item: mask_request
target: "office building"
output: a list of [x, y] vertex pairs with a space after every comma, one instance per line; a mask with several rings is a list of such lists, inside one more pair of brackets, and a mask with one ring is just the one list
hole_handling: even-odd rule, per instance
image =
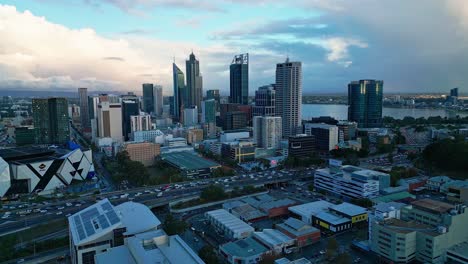
[[16, 127], [15, 130], [15, 136], [16, 146], [22, 146], [35, 144], [35, 129], [32, 127], [22, 126], [24, 127]]
[[275, 85], [276, 95], [276, 103], [275, 108], [276, 116], [282, 117], [282, 127], [283, 131], [282, 134], [284, 138], [296, 135], [298, 133], [303, 129], [300, 128], [301, 120], [302, 92], [302, 67], [301, 62], [290, 62], [289, 58], [283, 63], [278, 63], [276, 67], [276, 81]]
[[87, 88], [78, 88], [79, 101], [80, 107], [80, 113], [81, 125], [82, 129], [87, 129], [89, 130], [91, 126], [90, 122], [89, 111]]
[[185, 101], [186, 103], [184, 107], [191, 107], [196, 106], [198, 110], [201, 110], [201, 102], [203, 98], [203, 84], [202, 77], [200, 71], [199, 63], [192, 51], [189, 57], [189, 60], [186, 61], [186, 84]]
[[35, 138], [37, 144], [66, 144], [70, 138], [70, 134], [68, 110], [68, 101], [64, 98], [49, 98], [47, 99], [32, 99], [32, 111], [33, 123], [36, 135]]
[[342, 142], [356, 139], [357, 131], [357, 124], [356, 122], [346, 121], [339, 121], [337, 124], [339, 136], [339, 142]]
[[153, 89], [154, 103], [153, 101], [154, 106], [154, 110], [153, 111], [154, 115], [159, 117], [162, 116], [163, 112], [163, 89], [161, 85], [154, 85]]
[[242, 139], [248, 139], [250, 136], [249, 132], [246, 130], [239, 130], [235, 131], [225, 131], [221, 132], [220, 137], [220, 142], [227, 142], [238, 141]]
[[149, 142], [128, 142], [123, 145], [122, 150], [127, 152], [129, 156], [130, 160], [135, 161], [141, 162], [146, 167], [155, 165], [156, 157], [160, 155], [161, 151], [160, 150], [160, 145], [155, 143]]
[[292, 157], [311, 157], [315, 152], [315, 140], [314, 136], [304, 134], [300, 134], [298, 135], [289, 137], [288, 144], [288, 155]]
[[66, 149], [58, 148], [21, 147], [21, 148], [0, 149], [0, 197], [7, 195], [25, 193], [31, 193], [50, 194], [56, 189], [71, 184], [72, 180], [81, 181], [90, 178], [94, 176], [94, 169], [91, 150], [87, 150], [75, 149], [71, 151]]
[[239, 142], [233, 142], [223, 143], [221, 146], [221, 155], [228, 158], [233, 161], [234, 161], [238, 163], [250, 162], [255, 160], [255, 150], [256, 148], [253, 142], [245, 141], [241, 141]]
[[198, 120], [198, 110], [197, 106], [192, 107], [186, 108], [184, 110], [183, 122], [186, 127], [197, 125], [199, 123]]
[[190, 144], [198, 143], [202, 141], [203, 141], [204, 132], [203, 129], [189, 129], [187, 132], [186, 139], [187, 137], [187, 143]]
[[179, 120], [182, 114], [181, 113], [183, 108], [186, 104], [185, 97], [186, 90], [185, 83], [185, 78], [183, 73], [174, 62], [173, 64], [173, 96], [172, 100], [173, 102], [173, 106], [172, 108], [173, 110], [171, 114], [175, 117], [175, 119]]
[[290, 217], [282, 223], [276, 225], [277, 229], [295, 240], [298, 247], [302, 247], [310, 245], [319, 241], [321, 236], [320, 230], [302, 221], [295, 218]]
[[98, 123], [97, 121], [98, 129], [98, 137], [102, 138], [109, 137], [113, 139], [117, 142], [122, 142], [123, 138], [122, 121], [122, 107], [121, 103], [113, 103], [109, 101], [101, 101], [98, 106], [97, 117]]
[[253, 116], [275, 116], [276, 93], [275, 89], [273, 85], [267, 85], [259, 88], [255, 93], [255, 104], [253, 107], [252, 112]]
[[143, 91], [143, 111], [149, 114], [151, 114], [154, 110], [154, 88], [153, 84], [149, 83], [145, 83], [142, 85]]
[[206, 95], [206, 100], [213, 99], [216, 101], [216, 112], [219, 112], [220, 110], [220, 94], [218, 89], [213, 89], [211, 90], [207, 90]]
[[158, 130], [147, 130], [145, 131], [135, 131], [131, 134], [133, 134], [133, 141], [138, 142], [156, 142], [154, 141], [158, 138], [162, 138], [161, 139], [164, 137], [164, 133], [162, 131]]
[[127, 141], [131, 138], [131, 134], [134, 130], [133, 131], [132, 118], [130, 117], [139, 115], [140, 111], [138, 103], [132, 100], [123, 100], [122, 103], [122, 129], [124, 137], [124, 140]]
[[227, 238], [232, 239], [239, 239], [249, 237], [255, 230], [255, 229], [230, 213], [223, 209], [219, 209], [215, 210], [209, 211], [205, 213], [207, 220], [212, 226], [224, 234]]
[[316, 150], [321, 151], [327, 152], [332, 150], [336, 148], [338, 144], [338, 128], [337, 126], [320, 123], [304, 123], [304, 133], [308, 135], [313, 135], [315, 139], [315, 144]]
[[[428, 199], [413, 201], [409, 206], [401, 208], [401, 214], [400, 219], [393, 218], [381, 220], [377, 219], [368, 224], [372, 225], [372, 233], [370, 244], [372, 251], [376, 252], [385, 261], [397, 263], [409, 263], [415, 261], [422, 263], [447, 263], [446, 261], [452, 258], [456, 259], [458, 254], [452, 251], [458, 245], [468, 242], [468, 233], [466, 230], [466, 224], [468, 220], [468, 211], [464, 205], [454, 205], [439, 201]], [[458, 259], [453, 263], [465, 263]]]
[[204, 123], [215, 123], [216, 121], [216, 103], [215, 99], [208, 99], [202, 102], [202, 118], [201, 122]]
[[246, 119], [246, 125], [249, 127], [253, 126], [252, 125], [252, 105], [239, 105], [238, 107], [238, 111], [245, 113]]
[[248, 105], [249, 79], [248, 75], [249, 67], [249, 58], [248, 53], [244, 54], [241, 54], [234, 57], [230, 66], [230, 102], [239, 104], [244, 105]]
[[139, 115], [134, 115], [130, 116], [130, 125], [131, 129], [130, 130], [130, 134], [132, 134], [136, 131], [145, 131], [152, 130], [152, 127], [151, 116], [147, 114], [143, 114]]
[[247, 126], [247, 115], [245, 112], [239, 111], [235, 111], [231, 112], [227, 112], [225, 116], [225, 120], [223, 128], [223, 130], [232, 130], [245, 129]]
[[390, 183], [390, 177], [388, 174], [361, 168], [355, 166], [347, 165], [343, 166], [339, 163], [335, 165], [333, 160], [330, 160], [330, 164], [328, 168], [320, 169], [316, 170], [314, 178], [314, 185], [315, 189], [325, 191], [329, 193], [345, 199], [356, 199], [377, 197], [379, 195], [379, 191], [389, 187]]
[[458, 94], [458, 88], [454, 88], [450, 90], [450, 96], [453, 97], [458, 97], [459, 92]]
[[362, 80], [358, 81], [354, 81], [348, 84], [348, 120], [353, 121], [358, 123], [358, 127], [363, 128], [369, 128], [382, 127], [382, 113], [383, 91], [383, 81], [379, 80]]
[[282, 138], [282, 130], [281, 126], [282, 124], [281, 117], [267, 116], [255, 116], [253, 119], [253, 135], [254, 143], [260, 148], [272, 149], [276, 149], [280, 147], [280, 142]]

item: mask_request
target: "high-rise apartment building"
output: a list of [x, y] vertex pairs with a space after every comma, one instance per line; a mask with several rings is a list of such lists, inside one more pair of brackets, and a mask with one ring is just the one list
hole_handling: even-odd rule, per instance
[[154, 111], [153, 109], [154, 115], [158, 116], [158, 117], [162, 115], [163, 111], [163, 89], [161, 85], [154, 85], [153, 92], [154, 100], [153, 105], [154, 103]]
[[315, 139], [315, 145], [317, 150], [327, 152], [335, 149], [338, 144], [338, 128], [337, 126], [321, 123], [305, 123], [304, 126], [304, 133], [308, 135], [313, 135]]
[[359, 81], [354, 81], [348, 84], [348, 120], [353, 121], [358, 123], [358, 127], [363, 128], [367, 128], [382, 127], [382, 121], [383, 80], [361, 80]]
[[121, 103], [117, 102], [110, 102], [114, 100], [105, 101], [101, 100], [98, 106], [97, 117], [98, 137], [102, 138], [105, 137], [109, 137], [113, 139], [118, 142], [122, 142], [123, 138], [122, 117], [122, 107]]
[[185, 95], [186, 101], [185, 107], [191, 107], [196, 106], [199, 111], [201, 110], [201, 103], [203, 96], [203, 84], [202, 77], [200, 71], [199, 63], [192, 51], [189, 57], [189, 60], [186, 61], [186, 79], [187, 77], [186, 86], [186, 91]]
[[282, 130], [281, 126], [282, 124], [281, 117], [265, 116], [255, 116], [253, 119], [253, 139], [255, 144], [260, 148], [272, 149], [276, 149], [280, 147], [280, 142], [282, 138]]
[[186, 108], [184, 110], [184, 114], [183, 118], [184, 126], [188, 127], [189, 126], [193, 126], [198, 124], [198, 110], [196, 106], [192, 107]]
[[249, 58], [248, 53], [244, 54], [241, 54], [234, 57], [230, 66], [230, 103], [236, 103], [244, 105], [248, 105], [248, 94], [249, 88], [248, 78]]
[[145, 83], [142, 85], [143, 91], [143, 111], [149, 114], [154, 111], [154, 88], [153, 84], [149, 83]]
[[213, 99], [209, 99], [202, 102], [202, 118], [201, 122], [204, 123], [215, 123], [216, 121], [216, 101]]
[[89, 113], [89, 106], [88, 101], [87, 88], [78, 88], [79, 99], [80, 109], [80, 113], [81, 125], [82, 129], [88, 129], [91, 127]]
[[68, 101], [64, 98], [50, 98], [46, 99], [32, 99], [32, 113], [35, 132], [35, 141], [39, 144], [65, 144], [70, 140], [70, 135], [68, 109]]
[[171, 113], [175, 119], [179, 120], [181, 116], [181, 110], [185, 105], [186, 101], [183, 100], [187, 99], [185, 97], [185, 79], [184, 74], [178, 67], [174, 62], [173, 65], [173, 102], [172, 113]]
[[137, 102], [130, 100], [123, 100], [122, 103], [122, 129], [125, 141], [129, 140], [131, 138], [131, 134], [132, 130], [131, 129], [131, 116], [134, 116], [139, 114], [139, 106]]
[[293, 136], [301, 130], [300, 126], [301, 122], [302, 89], [302, 67], [301, 62], [290, 62], [288, 57], [284, 63], [278, 63], [276, 67], [276, 81], [275, 85], [276, 95], [276, 106], [275, 104], [276, 115], [282, 117], [282, 121], [283, 137]]
[[275, 116], [275, 108], [276, 96], [276, 92], [273, 85], [267, 85], [260, 87], [255, 93], [255, 104], [253, 107], [252, 112], [253, 116]]

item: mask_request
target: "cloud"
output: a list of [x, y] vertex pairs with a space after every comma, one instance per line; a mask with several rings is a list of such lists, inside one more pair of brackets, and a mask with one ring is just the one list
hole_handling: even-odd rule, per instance
[[154, 33], [156, 31], [151, 30], [141, 29], [130, 29], [132, 30], [128, 30], [120, 32], [120, 34], [127, 35], [145, 35]]
[[101, 59], [106, 60], [122, 61], [125, 61], [125, 59], [121, 57], [105, 57]]
[[136, 0], [84, 0], [85, 3], [94, 7], [98, 7], [99, 8], [101, 4], [107, 4], [112, 5], [118, 8], [124, 12], [129, 13], [135, 15], [147, 15], [149, 9], [160, 7], [179, 9], [199, 10], [213, 12], [224, 12], [225, 10], [221, 8], [218, 4], [214, 4], [216, 1], [202, 0]]

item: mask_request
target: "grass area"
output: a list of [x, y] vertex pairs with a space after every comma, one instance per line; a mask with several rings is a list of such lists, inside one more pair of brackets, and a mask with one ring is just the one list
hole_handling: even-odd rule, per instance
[[67, 228], [67, 222], [65, 218], [60, 220], [52, 221], [47, 224], [36, 226], [29, 229], [18, 232], [1, 237], [0, 238], [0, 262], [32, 255], [44, 251], [66, 246], [69, 244], [69, 240], [68, 236], [35, 243], [28, 243], [25, 247], [15, 251], [15, 245], [19, 243], [31, 241], [32, 240]]

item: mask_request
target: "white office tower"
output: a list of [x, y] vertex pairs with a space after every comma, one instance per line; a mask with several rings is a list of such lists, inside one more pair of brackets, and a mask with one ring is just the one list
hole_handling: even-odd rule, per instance
[[97, 110], [97, 114], [98, 136], [100, 138], [109, 137], [113, 139], [118, 142], [123, 142], [122, 117], [122, 110], [120, 102], [115, 103], [108, 101], [101, 101], [98, 106]]
[[280, 147], [280, 142], [282, 138], [282, 121], [281, 117], [265, 116], [255, 116], [253, 119], [253, 128], [254, 142], [259, 148], [272, 149], [276, 149]]
[[198, 110], [197, 106], [195, 106], [193, 107], [184, 109], [184, 114], [183, 118], [184, 126], [188, 127], [191, 126], [198, 124]]
[[302, 69], [301, 62], [290, 62], [288, 57], [284, 63], [278, 63], [276, 69], [276, 82], [275, 86], [276, 94], [276, 116], [282, 117], [282, 136], [286, 138], [301, 132], [299, 130], [301, 123], [302, 86]]
[[163, 89], [161, 85], [154, 85], [153, 89], [154, 103], [154, 114], [157, 116], [162, 116], [163, 112]]
[[144, 114], [140, 115], [134, 115], [130, 116], [131, 129], [131, 133], [135, 132], [136, 131], [145, 131], [150, 130], [152, 129], [151, 116], [147, 114]]

